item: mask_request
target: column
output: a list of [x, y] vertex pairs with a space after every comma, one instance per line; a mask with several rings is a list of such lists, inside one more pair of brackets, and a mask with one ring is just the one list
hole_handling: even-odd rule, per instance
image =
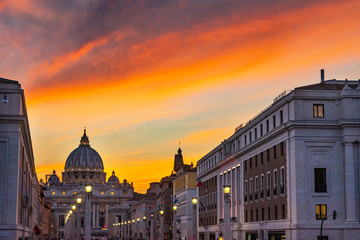
[[193, 240], [197, 240], [197, 204], [193, 204], [193, 219], [192, 217], [193, 228], [192, 233], [193, 231]]
[[91, 240], [91, 198], [90, 194], [87, 194], [86, 198], [85, 196], [85, 240]]
[[224, 201], [224, 228], [223, 232], [224, 240], [231, 240], [231, 234], [230, 217], [230, 199]]
[[355, 185], [356, 180], [355, 177], [354, 151], [353, 147], [353, 143], [349, 142], [345, 142], [345, 184], [346, 216], [346, 221], [349, 222], [356, 222], [356, 201], [355, 194], [356, 190]]

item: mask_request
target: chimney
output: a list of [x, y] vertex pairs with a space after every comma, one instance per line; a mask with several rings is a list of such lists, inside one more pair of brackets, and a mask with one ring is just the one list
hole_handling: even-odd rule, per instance
[[325, 69], [321, 69], [321, 83], [323, 83], [325, 81], [324, 70]]

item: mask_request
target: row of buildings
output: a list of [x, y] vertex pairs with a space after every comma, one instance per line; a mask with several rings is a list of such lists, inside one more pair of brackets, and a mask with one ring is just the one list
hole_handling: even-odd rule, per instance
[[[1, 169], [0, 180], [6, 194], [0, 194], [0, 239], [24, 239], [36, 236], [36, 229], [40, 228], [42, 232], [38, 237], [54, 239], [88, 239], [92, 238], [168, 240], [173, 239], [225, 240], [236, 239], [246, 240], [323, 239], [357, 239], [360, 233], [360, 81], [336, 80], [325, 80], [323, 70], [320, 83], [298, 87], [275, 98], [272, 104], [245, 124], [236, 128], [234, 133], [197, 161], [196, 167], [184, 163], [181, 149], [175, 154], [173, 171], [158, 182], [151, 183], [146, 194], [135, 193], [132, 183], [126, 180], [120, 181], [114, 171], [107, 179], [101, 156], [91, 146], [85, 130], [78, 146], [67, 158], [61, 182], [55, 171], [38, 184], [35, 171], [23, 93], [18, 82], [0, 79], [0, 92], [3, 96], [3, 102], [0, 106], [1, 119], [0, 132]], [[84, 190], [87, 185], [93, 186], [91, 190]]]

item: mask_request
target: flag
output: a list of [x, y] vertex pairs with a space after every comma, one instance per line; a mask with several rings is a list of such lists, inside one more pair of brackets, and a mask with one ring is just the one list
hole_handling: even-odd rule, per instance
[[37, 235], [41, 234], [41, 230], [39, 229], [37, 225], [33, 228], [33, 230], [36, 236], [39, 236]]
[[201, 187], [202, 185], [202, 183], [200, 179], [197, 183], [196, 187]]
[[157, 208], [158, 212], [161, 208], [161, 203], [158, 204], [158, 210]]
[[177, 197], [176, 199], [176, 194], [174, 197], [173, 204], [176, 204], [178, 201]]

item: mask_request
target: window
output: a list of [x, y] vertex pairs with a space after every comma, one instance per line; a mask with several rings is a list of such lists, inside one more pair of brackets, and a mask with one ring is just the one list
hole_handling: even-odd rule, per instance
[[257, 156], [257, 155], [255, 155], [255, 167], [259, 166], [258, 165], [257, 161], [258, 163], [257, 159], [258, 161]]
[[283, 112], [281, 109], [280, 114], [280, 124], [283, 124]]
[[260, 196], [262, 200], [264, 197], [264, 174], [261, 174], [260, 183], [260, 188], [261, 196]]
[[276, 159], [277, 157], [276, 145], [275, 147], [274, 145], [273, 150], [273, 158]]
[[319, 118], [323, 118], [324, 116], [324, 104], [314, 104], [313, 107], [313, 117]]
[[255, 128], [254, 131], [254, 137], [256, 141], [257, 139], [257, 128]]
[[[238, 148], [237, 149], [240, 150], [240, 140], [237, 140], [237, 145], [238, 145]], [[216, 156], [215, 157], [216, 157]], [[216, 159], [216, 158], [215, 158]]]
[[316, 220], [320, 220], [325, 219], [326, 221], [327, 217], [326, 217], [327, 215], [327, 205], [325, 204], [316, 204]]
[[282, 219], [286, 219], [286, 213], [285, 206], [283, 203], [282, 208]]
[[245, 133], [244, 138], [244, 144], [246, 147], [247, 143], [247, 137]]
[[269, 120], [266, 120], [266, 132], [269, 132]]
[[263, 124], [260, 124], [260, 136], [263, 136]]
[[280, 148], [281, 152], [281, 156], [284, 156], [284, 142], [281, 142], [280, 146], [281, 150]]
[[267, 160], [269, 163], [270, 159], [270, 149], [267, 149]]
[[59, 215], [59, 223], [58, 224], [60, 228], [64, 227], [65, 223], [65, 220], [64, 215]]
[[252, 194], [253, 180], [254, 179], [250, 178], [249, 187], [249, 201], [252, 201]]
[[250, 210], [250, 221], [253, 222], [253, 210]]
[[274, 214], [275, 220], [278, 220], [278, 210], [276, 205], [274, 208]]
[[249, 168], [252, 169], [252, 158], [250, 158], [249, 163]]
[[269, 206], [268, 209], [268, 220], [271, 220], [271, 210]]
[[276, 196], [277, 194], [277, 171], [276, 168], [273, 172], [273, 181], [274, 179], [273, 186], [273, 195]]
[[284, 194], [285, 190], [285, 171], [284, 167], [281, 167], [281, 174], [280, 178], [281, 176], [280, 183], [280, 193], [283, 194]]
[[263, 152], [261, 152], [261, 164], [263, 164]]
[[247, 161], [245, 159], [244, 164], [244, 171], [247, 171]]
[[325, 193], [327, 192], [326, 177], [326, 168], [315, 168], [314, 171], [315, 188], [315, 192], [320, 193]]
[[264, 208], [262, 208], [262, 221], [265, 221], [265, 217]]
[[254, 189], [255, 193], [255, 200], [258, 200], [258, 176], [256, 176], [255, 179], [255, 191]]
[[256, 209], [256, 221], [259, 221], [259, 218], [258, 209]]
[[276, 117], [277, 116], [273, 115], [273, 128], [277, 127], [276, 126]]
[[317, 236], [317, 240], [328, 240], [328, 236], [321, 236], [323, 237]]
[[247, 202], [247, 196], [248, 188], [248, 184], [247, 180], [245, 180], [244, 187], [244, 202]]
[[252, 141], [252, 132], [250, 130], [249, 135], [249, 143], [253, 142]]
[[271, 183], [270, 172], [267, 172], [267, 197], [270, 197], [270, 187]]
[[248, 222], [248, 211], [245, 211], [245, 222]]

